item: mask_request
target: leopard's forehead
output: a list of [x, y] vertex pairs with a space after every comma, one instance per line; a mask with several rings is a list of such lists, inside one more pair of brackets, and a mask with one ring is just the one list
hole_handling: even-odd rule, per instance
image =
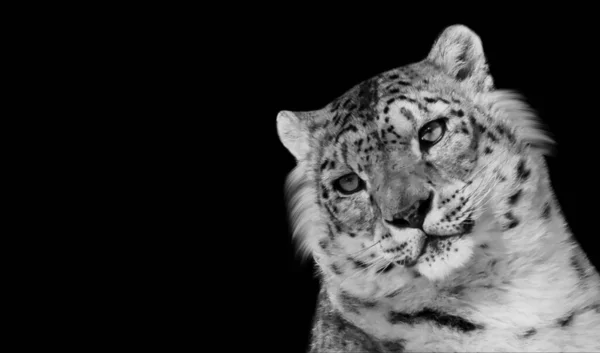
[[432, 64], [426, 62], [409, 65], [388, 71], [364, 81], [330, 103], [324, 110], [328, 116], [325, 125], [329, 133], [335, 133], [336, 137], [347, 131], [355, 132], [360, 129], [373, 128], [377, 125], [403, 125], [403, 120], [394, 119], [400, 116], [410, 124], [406, 126], [398, 126], [400, 131], [413, 127], [432, 117], [447, 113], [452, 114], [459, 114], [459, 107], [468, 108], [469, 102], [468, 95], [453, 81]]
[[427, 62], [409, 65], [388, 71], [364, 81], [333, 101], [321, 111], [321, 131], [312, 131], [319, 142], [320, 152], [315, 156], [320, 160], [335, 149], [337, 158], [360, 172], [374, 164], [379, 164], [394, 151], [405, 155], [418, 154], [418, 145], [415, 137], [420, 127], [428, 122], [442, 117], [449, 118], [457, 117], [466, 122], [468, 115], [474, 115], [472, 102], [464, 90], [432, 64]]

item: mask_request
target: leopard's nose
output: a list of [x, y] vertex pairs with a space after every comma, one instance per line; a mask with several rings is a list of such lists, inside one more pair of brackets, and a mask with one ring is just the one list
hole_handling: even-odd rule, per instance
[[430, 193], [427, 199], [420, 200], [414, 203], [410, 206], [399, 212], [393, 215], [392, 219], [384, 219], [387, 224], [397, 228], [422, 228], [425, 218], [430, 211], [433, 198], [433, 193]]

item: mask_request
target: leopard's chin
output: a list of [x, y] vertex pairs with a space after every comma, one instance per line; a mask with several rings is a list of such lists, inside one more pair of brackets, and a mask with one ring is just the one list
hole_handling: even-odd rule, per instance
[[440, 237], [428, 236], [423, 245], [421, 253], [410, 267], [414, 268], [417, 272], [431, 280], [439, 280], [446, 277], [455, 270], [462, 267], [468, 263], [473, 254], [475, 243], [472, 236], [465, 234], [456, 234], [456, 235]]

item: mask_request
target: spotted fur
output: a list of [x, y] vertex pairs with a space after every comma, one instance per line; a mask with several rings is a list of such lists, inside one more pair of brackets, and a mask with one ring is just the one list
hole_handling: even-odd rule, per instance
[[[287, 181], [294, 235], [304, 258], [311, 256], [318, 265], [322, 288], [310, 352], [465, 351], [600, 351], [600, 276], [573, 238], [554, 197], [543, 156], [551, 153], [552, 141], [533, 112], [515, 92], [494, 89], [479, 37], [465, 26], [449, 26], [437, 40], [426, 59], [381, 74], [363, 82], [322, 109], [308, 112], [281, 112], [277, 118], [279, 138], [298, 162]], [[357, 192], [347, 193], [339, 188], [340, 176], [357, 175]], [[433, 141], [422, 137], [433, 130], [441, 137]]]

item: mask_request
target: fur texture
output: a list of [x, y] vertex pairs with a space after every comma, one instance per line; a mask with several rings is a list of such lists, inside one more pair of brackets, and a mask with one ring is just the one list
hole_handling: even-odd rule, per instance
[[318, 265], [322, 288], [311, 348], [313, 352], [484, 351], [600, 351], [600, 277], [570, 233], [552, 191], [543, 156], [551, 152], [552, 142], [533, 112], [515, 92], [495, 90], [479, 37], [465, 26], [449, 26], [439, 37], [425, 60], [390, 71], [361, 83], [322, 109], [309, 112], [281, 112], [277, 119], [279, 137], [298, 162], [288, 179], [287, 188], [294, 237], [303, 258], [312, 256]]

